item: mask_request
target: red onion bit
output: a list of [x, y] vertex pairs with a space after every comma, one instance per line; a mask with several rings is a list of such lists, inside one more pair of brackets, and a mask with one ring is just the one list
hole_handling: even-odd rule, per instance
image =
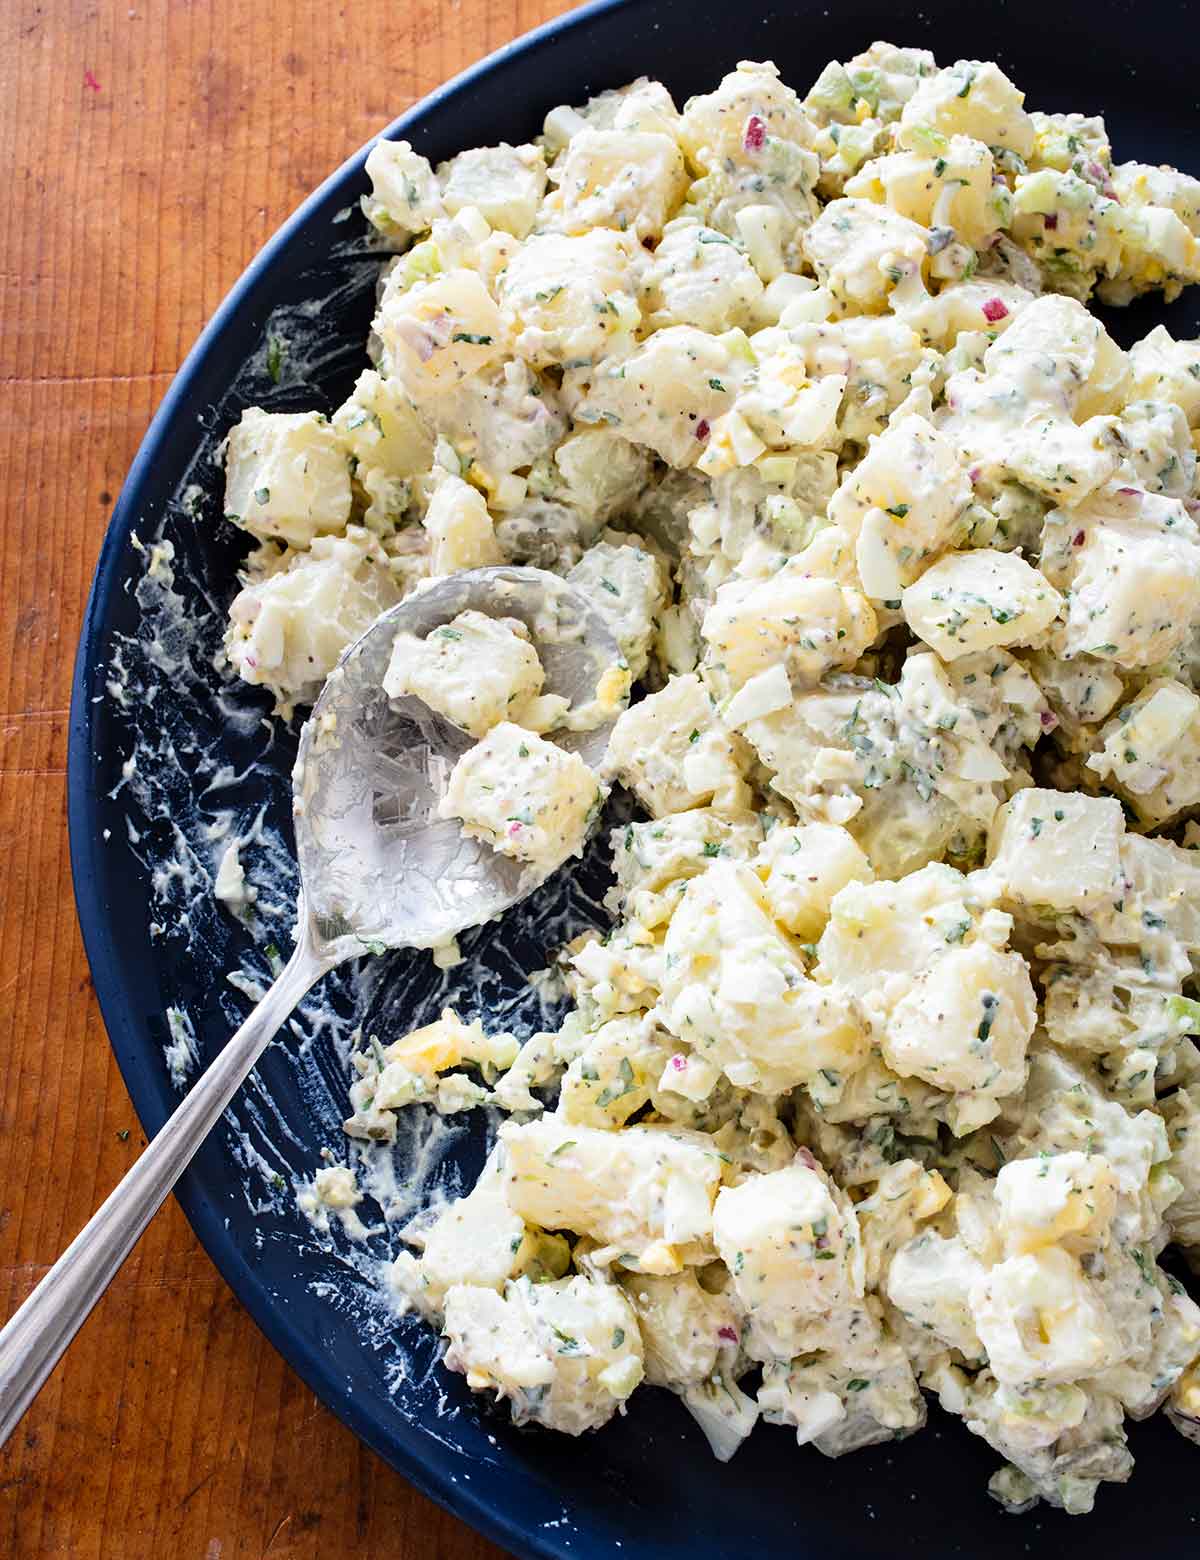
[[985, 301], [982, 305], [982, 312], [989, 323], [995, 323], [1008, 317], [1009, 309], [1000, 298], [994, 297]]
[[766, 123], [758, 114], [751, 114], [746, 122], [743, 137], [743, 144], [746, 151], [750, 153], [757, 153], [763, 149], [766, 139]]
[[697, 439], [703, 441], [708, 439], [711, 431], [709, 420], [701, 418], [697, 424], [695, 430], [695, 435]]

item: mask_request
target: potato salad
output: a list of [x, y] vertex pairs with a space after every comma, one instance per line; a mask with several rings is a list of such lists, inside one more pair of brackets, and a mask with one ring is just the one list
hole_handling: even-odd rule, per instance
[[1200, 1262], [1200, 666], [1200, 346], [1158, 328], [1124, 351], [1088, 308], [1200, 281], [1200, 181], [1171, 169], [1117, 160], [1100, 117], [1036, 110], [996, 64], [878, 43], [796, 91], [772, 64], [746, 62], [681, 107], [651, 79], [552, 111], [535, 143], [469, 149], [436, 168], [404, 141], [377, 143], [365, 213], [387, 250], [365, 372], [334, 415], [248, 410], [228, 435], [226, 516], [254, 539], [229, 616], [227, 660], [287, 713], [312, 701], [341, 652], [379, 613], [435, 577], [495, 563], [530, 564], [566, 577], [608, 622], [635, 690], [596, 773], [554, 741], [558, 709], [522, 625], [473, 613], [395, 647], [386, 691], [424, 699], [477, 740], [456, 768], [442, 809], [496, 849], [545, 868], [582, 846], [610, 787], [630, 793], [634, 819], [612, 830], [611, 927], [563, 948], [555, 970], [573, 1006], [559, 1028], [517, 1040], [453, 1013], [406, 1037], [372, 1036], [354, 1056], [349, 1136], [387, 1144], [402, 1110], [498, 1106], [507, 1116], [474, 1189], [410, 1229], [390, 1285], [445, 1335], [447, 1365], [523, 1422], [578, 1436], [617, 1417], [642, 1383], [672, 1391], [724, 1460], [766, 1419], [831, 1457], [919, 1431], [933, 1399], [998, 1454], [990, 1493], [1009, 1509], [1091, 1510], [1099, 1484], [1131, 1475], [1125, 1423], [1163, 1409], [1180, 1433], [1200, 1442], [1200, 1311], [1180, 1277]]

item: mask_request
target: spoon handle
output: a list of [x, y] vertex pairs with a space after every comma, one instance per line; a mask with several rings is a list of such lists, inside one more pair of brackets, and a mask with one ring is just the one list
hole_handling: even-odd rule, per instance
[[332, 966], [315, 953], [306, 934], [302, 936], [287, 966], [143, 1152], [141, 1156], [0, 1332], [0, 1447], [4, 1443], [145, 1228], [270, 1041], [313, 984]]

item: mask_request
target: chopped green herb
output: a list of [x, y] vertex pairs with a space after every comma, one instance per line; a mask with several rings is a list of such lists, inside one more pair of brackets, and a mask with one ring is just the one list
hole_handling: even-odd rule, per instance
[[633, 1091], [636, 1086], [636, 1079], [629, 1058], [623, 1057], [619, 1063], [618, 1072], [620, 1087], [615, 1083], [608, 1085], [596, 1099], [597, 1106], [603, 1108]]

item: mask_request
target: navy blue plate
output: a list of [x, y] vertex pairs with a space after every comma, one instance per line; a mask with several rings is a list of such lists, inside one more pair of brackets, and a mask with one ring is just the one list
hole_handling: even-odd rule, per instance
[[[320, 1145], [335, 1147], [345, 1065], [319, 1032], [303, 1046], [304, 1086], [295, 1057], [280, 1045], [265, 1057], [255, 1086], [185, 1175], [177, 1194], [202, 1243], [258, 1324], [316, 1392], [360, 1437], [427, 1493], [521, 1556], [688, 1555], [704, 1560], [786, 1551], [811, 1556], [1000, 1554], [1014, 1548], [1117, 1556], [1146, 1546], [1191, 1553], [1200, 1537], [1197, 1451], [1156, 1420], [1132, 1431], [1139, 1466], [1131, 1487], [1102, 1487], [1092, 1520], [1043, 1511], [1015, 1522], [983, 1493], [998, 1458], [934, 1408], [929, 1429], [911, 1440], [830, 1463], [780, 1429], [761, 1428], [729, 1466], [718, 1466], [678, 1404], [658, 1391], [639, 1392], [627, 1418], [582, 1441], [514, 1431], [440, 1367], [430, 1331], [373, 1308], [358, 1254], [314, 1241], [278, 1188], [310, 1174]], [[255, 692], [226, 693], [209, 660], [242, 545], [220, 518], [219, 473], [209, 457], [197, 458], [253, 400], [277, 409], [337, 405], [361, 367], [376, 268], [355, 203], [366, 188], [362, 152], [328, 180], [262, 251], [223, 304], [174, 381], [136, 457], [106, 536], [83, 627], [70, 712], [69, 815], [77, 905], [99, 1001], [128, 1088], [147, 1133], [156, 1132], [178, 1099], [163, 1058], [169, 1004], [186, 1013], [201, 1063], [217, 1051], [246, 1004], [224, 985], [224, 973], [255, 953], [244, 930], [213, 910], [175, 825], [227, 805], [240, 823], [265, 802], [267, 827], [285, 837], [292, 738], [268, 735]], [[771, 57], [801, 91], [829, 58], [845, 58], [878, 37], [930, 47], [944, 63], [961, 56], [998, 59], [1037, 107], [1105, 113], [1117, 155], [1200, 171], [1200, 53], [1188, 0], [969, 4], [930, 0], [906, 19], [889, 3], [757, 8], [739, 0], [607, 0], [529, 35], [443, 88], [388, 129], [436, 160], [466, 147], [534, 135], [547, 109], [645, 73], [665, 80], [678, 100], [712, 86], [738, 59]], [[556, 891], [539, 919], [477, 934], [452, 985], [459, 1008], [522, 1026], [521, 974], [539, 966], [556, 937], [595, 920], [604, 864], [596, 858]], [[370, 1021], [399, 1033], [440, 998], [428, 960], [395, 957], [367, 992]], [[176, 549], [176, 593], [152, 643], [145, 634], [145, 558], [130, 545], [132, 534], [167, 537]], [[1108, 322], [1126, 343], [1163, 318], [1177, 335], [1197, 335], [1200, 305], [1189, 296], [1169, 308], [1150, 301]], [[135, 742], [155, 748], [160, 772], [152, 808], [121, 769]], [[327, 351], [291, 355], [311, 298], [324, 300], [315, 324]], [[480, 1153], [477, 1131], [464, 1131], [453, 1158], [468, 1168]], [[178, 871], [156, 878], [152, 862], [174, 852]]]

